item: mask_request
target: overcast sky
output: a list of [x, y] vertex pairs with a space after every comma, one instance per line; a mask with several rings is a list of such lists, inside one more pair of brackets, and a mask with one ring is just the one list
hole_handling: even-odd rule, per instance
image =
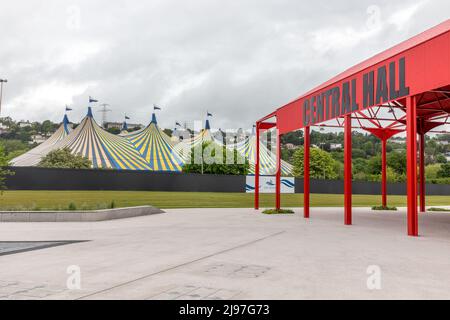
[[[191, 0], [187, 1], [161, 0], [142, 1], [108, 0], [67, 1], [61, 0], [1, 0], [0, 27], [1, 37], [0, 60], [0, 77], [9, 79], [4, 91], [2, 116], [11, 115], [14, 119], [45, 120], [61, 121], [66, 103], [74, 109], [68, 116], [76, 123], [86, 114], [88, 95], [112, 106], [107, 120], [123, 121], [124, 112], [131, 118], [130, 122], [149, 123], [153, 102], [163, 107], [157, 117], [162, 126], [172, 128], [175, 121], [203, 120], [207, 110], [213, 113], [212, 125], [217, 128], [251, 127], [255, 120], [349, 67], [449, 18], [450, 4], [449, 0], [355, 1], [245, 0]], [[94, 109], [96, 119], [101, 120], [101, 114]]]

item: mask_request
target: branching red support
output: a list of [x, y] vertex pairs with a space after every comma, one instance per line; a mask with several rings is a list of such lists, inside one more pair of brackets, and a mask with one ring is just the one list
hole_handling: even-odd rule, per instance
[[387, 140], [393, 136], [404, 131], [402, 130], [398, 130], [390, 128], [363, 128], [368, 131], [381, 140], [382, 146], [382, 155], [381, 153], [382, 161], [382, 175], [381, 173], [382, 179], [381, 185], [382, 193], [382, 205], [387, 207], [387, 149], [386, 151], [387, 144]]

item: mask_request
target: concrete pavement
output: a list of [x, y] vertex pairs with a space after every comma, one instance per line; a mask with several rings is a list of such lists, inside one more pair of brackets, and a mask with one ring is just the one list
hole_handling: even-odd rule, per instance
[[[197, 209], [165, 210], [166, 214], [102, 222], [56, 223], [0, 223], [0, 241], [88, 241], [15, 254], [0, 256], [0, 299], [391, 299], [395, 298], [416, 299], [450, 299], [450, 213], [432, 213], [421, 215], [419, 231], [422, 236], [418, 238], [406, 237], [406, 212], [375, 212], [362, 208], [354, 208], [354, 226], [343, 226], [343, 210], [339, 208], [312, 208], [310, 221], [301, 217], [301, 209], [296, 209], [296, 215], [269, 216], [260, 214], [251, 209]], [[80, 267], [81, 290], [68, 289], [67, 285], [78, 273], [67, 274]], [[373, 282], [372, 270], [378, 270], [381, 289], [370, 290], [367, 285]]]

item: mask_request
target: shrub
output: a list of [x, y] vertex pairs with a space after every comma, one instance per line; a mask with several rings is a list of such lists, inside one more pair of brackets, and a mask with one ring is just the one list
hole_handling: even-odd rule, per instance
[[77, 208], [75, 204], [76, 203], [71, 202], [68, 207], [69, 212], [70, 211], [74, 211], [78, 209]]
[[395, 207], [383, 206], [376, 206], [372, 207], [372, 210], [377, 211], [395, 211], [399, 210]]
[[264, 210], [263, 213], [264, 214], [272, 215], [273, 214], [294, 214], [294, 211], [289, 209], [278, 209], [280, 210], [274, 209], [266, 209], [268, 210]]
[[450, 209], [442, 208], [429, 208], [428, 211], [441, 212], [450, 212]]

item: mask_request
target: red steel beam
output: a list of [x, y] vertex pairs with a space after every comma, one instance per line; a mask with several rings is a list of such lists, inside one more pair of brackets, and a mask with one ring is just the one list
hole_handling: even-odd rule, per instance
[[310, 216], [310, 127], [306, 127], [305, 129], [304, 136], [304, 218], [308, 219]]
[[255, 191], [254, 198], [255, 202], [254, 206], [255, 210], [259, 210], [259, 185], [260, 165], [260, 127], [259, 129], [260, 124], [258, 121], [256, 124], [256, 153], [255, 174]]
[[345, 225], [352, 225], [352, 148], [351, 115], [350, 115], [345, 116], [344, 143], [344, 219]]
[[417, 237], [418, 233], [417, 187], [417, 112], [414, 97], [408, 97], [406, 109], [407, 113], [407, 136], [406, 140], [407, 146], [407, 214], [408, 235]]
[[425, 197], [425, 133], [420, 133], [419, 136], [419, 150], [420, 154], [419, 169], [419, 180], [420, 208], [420, 212], [424, 212], [426, 211], [425, 206], [426, 208]]
[[276, 125], [275, 123], [260, 123], [260, 130], [264, 130], [263, 131], [271, 129], [277, 126]]
[[277, 162], [276, 169], [277, 167], [276, 176], [276, 208], [277, 210], [281, 209], [281, 134], [280, 136], [278, 129], [277, 132]]
[[382, 146], [382, 186], [381, 184], [382, 192], [382, 206], [386, 207], [387, 205], [387, 154], [386, 146], [387, 148], [387, 142], [386, 138], [381, 140]]

